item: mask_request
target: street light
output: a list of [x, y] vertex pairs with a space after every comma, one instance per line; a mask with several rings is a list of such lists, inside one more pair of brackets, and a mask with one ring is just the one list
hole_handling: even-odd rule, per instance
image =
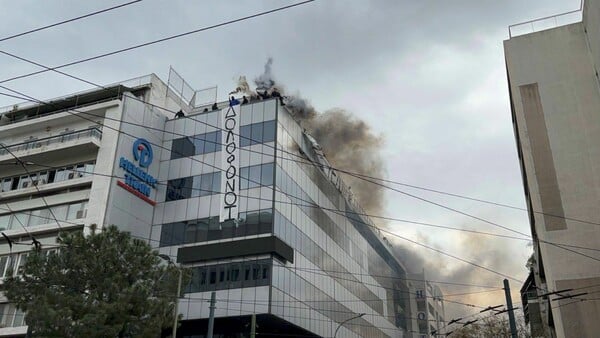
[[365, 313], [361, 313], [344, 321], [340, 323], [336, 329], [335, 333], [334, 334], [334, 338], [336, 338], [338, 330], [342, 327], [342, 325], [354, 319], [360, 318], [367, 314]]
[[172, 332], [172, 338], [176, 338], [177, 327], [178, 321], [178, 302], [180, 294], [182, 281], [182, 271], [181, 267], [176, 265], [171, 258], [171, 257], [165, 254], [160, 254], [157, 256], [168, 262], [169, 265], [172, 265], [178, 269], [179, 274], [177, 292], [175, 297], [174, 314], [174, 320]]

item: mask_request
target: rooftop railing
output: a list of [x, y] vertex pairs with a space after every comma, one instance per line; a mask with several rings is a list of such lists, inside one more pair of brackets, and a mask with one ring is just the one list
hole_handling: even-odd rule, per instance
[[39, 139], [32, 139], [21, 143], [5, 146], [0, 145], [0, 156], [16, 152], [38, 148], [52, 144], [58, 143], [62, 143], [74, 140], [88, 138], [95, 138], [101, 141], [102, 133], [97, 127], [83, 130], [70, 132]]
[[559, 14], [536, 19], [523, 22], [511, 25], [508, 27], [509, 33], [509, 38], [541, 31], [550, 29], [582, 21], [583, 8], [584, 2], [582, 0], [579, 9]]
[[[151, 83], [153, 74], [149, 74], [143, 76], [137, 77], [130, 79], [109, 84], [102, 86], [106, 88], [111, 87], [117, 85], [122, 85], [126, 87], [132, 88], [139, 87], [143, 85]], [[19, 103], [6, 106], [0, 108], [0, 115], [10, 112], [16, 107], [19, 109], [34, 107], [38, 105], [42, 105], [46, 104], [42, 101], [29, 100]], [[97, 90], [100, 88], [94, 88], [86, 90], [77, 92], [71, 94], [65, 95], [47, 100], [44, 100], [47, 102], [52, 101], [56, 101], [89, 93]]]

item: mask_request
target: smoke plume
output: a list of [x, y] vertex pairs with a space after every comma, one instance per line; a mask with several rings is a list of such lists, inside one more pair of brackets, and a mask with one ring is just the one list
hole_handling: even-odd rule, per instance
[[[262, 74], [254, 79], [257, 91], [271, 93], [275, 90], [283, 96], [286, 107], [297, 121], [318, 141], [331, 165], [341, 170], [374, 177], [384, 177], [386, 173], [380, 150], [384, 139], [375, 133], [366, 122], [343, 109], [333, 109], [320, 113], [304, 98], [298, 93], [291, 94], [286, 92], [285, 86], [277, 82], [272, 71], [273, 60], [269, 57]], [[424, 270], [428, 280], [483, 285], [502, 286], [502, 277], [482, 270], [472, 265], [454, 261], [443, 255], [404, 241], [392, 236], [387, 236], [394, 248], [409, 272], [420, 272]], [[491, 240], [472, 234], [461, 234], [451, 239], [461, 244], [462, 250], [461, 256], [483, 266], [492, 266], [501, 271], [515, 271], [515, 260], [506, 260], [502, 254], [506, 249], [506, 243], [497, 239]], [[384, 202], [384, 187], [370, 183], [351, 175], [340, 173], [346, 183], [350, 186], [355, 198], [368, 214], [382, 214]], [[459, 298], [449, 296], [447, 300], [482, 305], [497, 305], [503, 302], [503, 290], [493, 290], [456, 285], [440, 283], [440, 287], [446, 295], [458, 294]], [[473, 313], [474, 308], [447, 301], [446, 305], [446, 319], [455, 318]], [[258, 97], [257, 93], [251, 92], [245, 78], [241, 77], [238, 86], [239, 92], [254, 98]], [[437, 247], [427, 235], [419, 234], [417, 241], [432, 247]], [[518, 286], [514, 285], [514, 290], [518, 290]]]
[[[464, 304], [469, 304], [485, 306], [493, 306], [505, 303], [503, 290], [460, 285], [445, 284], [445, 282], [476, 285], [481, 286], [496, 286], [501, 289], [504, 277], [488, 272], [470, 264], [449, 259], [445, 256], [414, 244], [407, 244], [401, 239], [389, 236], [397, 257], [401, 257], [408, 271], [415, 272], [425, 271], [426, 279], [432, 281], [442, 289], [444, 296], [449, 302], [445, 302], [446, 319], [458, 318], [478, 312], [477, 308], [473, 308]], [[514, 271], [523, 265], [521, 261], [507, 259], [503, 254], [506, 250], [506, 241], [470, 233], [457, 235], [453, 240], [457, 241], [462, 249], [460, 256], [465, 259], [483, 266], [492, 267], [499, 272]], [[428, 236], [421, 233], [417, 237], [418, 242], [434, 248], [441, 249], [433, 243]], [[518, 291], [521, 286], [510, 280], [513, 293], [513, 302], [518, 302]], [[444, 283], [435, 283], [435, 281], [441, 281]], [[463, 304], [455, 303], [453, 301], [459, 302]]]
[[[254, 82], [259, 93], [271, 93], [275, 90], [283, 96], [287, 108], [293, 116], [317, 141], [321, 146], [325, 155], [332, 166], [341, 170], [370, 176], [383, 177], [386, 173], [380, 151], [383, 141], [382, 137], [375, 134], [368, 124], [351, 113], [342, 109], [337, 108], [320, 113], [305, 99], [298, 93], [292, 94], [286, 93], [285, 87], [277, 82], [273, 75], [272, 69], [273, 59], [269, 57], [262, 74], [255, 78]], [[383, 187], [370, 183], [351, 175], [340, 173], [345, 183], [349, 185], [356, 199], [367, 213], [379, 213], [383, 210], [384, 192]], [[247, 84], [238, 83], [238, 88], [247, 88]], [[257, 94], [247, 93], [253, 95]]]

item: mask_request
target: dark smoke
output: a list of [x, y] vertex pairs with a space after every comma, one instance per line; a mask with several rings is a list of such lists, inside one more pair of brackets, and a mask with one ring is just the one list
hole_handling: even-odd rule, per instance
[[[377, 177], [383, 177], [385, 173], [383, 162], [380, 153], [382, 145], [382, 138], [374, 134], [369, 125], [346, 111], [339, 109], [332, 109], [307, 120], [306, 127], [323, 148], [328, 160], [334, 167], [351, 172]], [[351, 175], [342, 174], [343, 179], [352, 189], [353, 194], [367, 213], [381, 214], [384, 202], [384, 192], [382, 187]]]
[[[294, 117], [320, 144], [331, 165], [342, 170], [374, 177], [384, 177], [386, 173], [380, 150], [383, 142], [382, 137], [376, 135], [367, 123], [343, 109], [332, 109], [320, 114], [306, 99], [297, 94], [286, 93], [285, 87], [275, 80], [272, 70], [273, 59], [269, 58], [264, 68], [264, 72], [254, 80], [257, 90], [271, 92], [276, 89], [284, 96], [286, 105]], [[502, 277], [490, 273], [468, 264], [451, 260], [447, 257], [429, 250], [406, 242], [391, 235], [388, 238], [409, 272], [419, 273], [424, 270], [428, 280], [441, 281], [479, 285], [502, 285]], [[462, 248], [460, 256], [484, 266], [494, 267], [503, 272], [515, 270], [514, 260], [507, 260], [502, 253], [506, 250], [506, 242], [496, 239], [491, 239], [472, 234], [461, 234], [455, 237], [448, 233], [452, 240], [460, 243]], [[354, 195], [366, 212], [372, 214], [382, 214], [384, 201], [384, 188], [349, 175], [342, 174], [344, 180], [352, 189]], [[504, 295], [501, 291], [489, 293], [476, 293], [447, 299], [473, 304], [488, 305], [502, 304]], [[453, 303], [446, 303], [446, 319], [455, 318], [473, 313], [474, 309]], [[479, 288], [438, 284], [445, 294], [453, 294], [487, 290]], [[240, 78], [239, 92], [251, 97], [257, 98], [256, 92], [250, 92], [245, 78]], [[418, 242], [435, 247], [427, 235], [419, 234]], [[519, 285], [513, 285], [513, 289], [518, 290]], [[452, 266], [448, 266], [447, 262], [452, 262]]]
[[[486, 285], [502, 287], [503, 277], [490, 273], [472, 265], [451, 259], [443, 255], [412, 244], [408, 244], [399, 238], [388, 236], [398, 257], [401, 257], [408, 271], [415, 272], [420, 272], [424, 269], [427, 279], [431, 281], [438, 281], [478, 285]], [[520, 261], [507, 259], [503, 253], [506, 251], [506, 241], [470, 233], [464, 233], [452, 238], [461, 246], [460, 257], [486, 267], [493, 267], [500, 272], [514, 271]], [[445, 297], [449, 300], [463, 303], [487, 306], [499, 305], [504, 303], [504, 294], [502, 290], [497, 290], [490, 292], [482, 292], [490, 289], [474, 287], [452, 285], [440, 283], [438, 285], [445, 295], [462, 294], [458, 297]], [[445, 302], [446, 320], [472, 314], [477, 311], [471, 307], [451, 302]], [[419, 233], [417, 241], [434, 248], [441, 249], [431, 242], [430, 237]], [[510, 281], [513, 291], [519, 290], [520, 286]], [[448, 266], [447, 262], [452, 262], [453, 266]]]
[[[273, 75], [272, 68], [273, 59], [269, 58], [264, 67], [264, 72], [254, 80], [257, 90], [261, 92], [271, 92], [275, 89], [284, 96], [286, 106], [292, 113], [295, 119], [317, 140], [331, 165], [342, 170], [370, 176], [382, 177], [386, 174], [380, 152], [383, 141], [381, 137], [375, 134], [367, 123], [343, 109], [333, 109], [319, 114], [312, 105], [298, 94], [287, 94], [284, 86], [278, 84]], [[350, 186], [355, 198], [367, 213], [379, 213], [383, 210], [384, 194], [383, 187], [372, 184], [347, 174], [342, 174], [343, 180]], [[243, 83], [239, 83], [238, 88], [247, 88]]]

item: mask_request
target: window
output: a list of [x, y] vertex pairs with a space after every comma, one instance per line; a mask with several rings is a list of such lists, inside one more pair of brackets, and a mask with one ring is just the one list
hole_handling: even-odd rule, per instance
[[218, 172], [208, 173], [195, 176], [169, 180], [167, 184], [167, 188], [166, 201], [171, 201], [189, 198], [192, 197], [206, 196], [221, 192], [220, 191], [221, 171]]
[[61, 205], [53, 206], [49, 209], [45, 208], [22, 211], [11, 214], [0, 215], [0, 229], [3, 230], [18, 229], [25, 227], [35, 226], [52, 223], [56, 220], [61, 221], [85, 218], [87, 211], [87, 202], [79, 202], [68, 205]]
[[248, 146], [262, 143], [271, 142], [275, 140], [275, 121], [273, 120], [271, 121], [261, 122], [243, 126], [240, 127], [240, 147]]
[[0, 192], [7, 192], [12, 190], [12, 185], [13, 179], [11, 178], [5, 178], [0, 181]]
[[253, 286], [261, 286], [268, 285], [272, 261], [268, 259], [248, 262], [238, 262], [197, 267], [192, 268], [192, 278], [189, 284], [185, 289], [187, 293], [229, 289]]
[[0, 215], [0, 230], [6, 230], [10, 229], [11, 215], [9, 214], [5, 215]]
[[67, 216], [67, 220], [79, 219], [87, 217], [86, 216], [87, 206], [87, 202], [77, 202], [79, 203], [74, 203], [69, 205], [68, 208]]
[[28, 225], [31, 226], [35, 226], [44, 224], [52, 222], [53, 217], [52, 219], [49, 209], [39, 209], [35, 210], [30, 211], [30, 221]]
[[175, 159], [220, 151], [221, 149], [221, 130], [198, 135], [174, 139], [172, 143], [171, 154], [171, 160]]
[[31, 176], [25, 175], [27, 176], [22, 176], [19, 178], [19, 182], [17, 188], [18, 189], [24, 189], [29, 187], [32, 186], [32, 181], [30, 177]]
[[185, 178], [176, 179], [172, 180], [169, 180], [167, 184], [167, 188], [166, 201], [170, 201], [189, 198], [191, 197], [191, 195], [193, 184], [193, 177], [187, 177]]
[[215, 216], [181, 222], [163, 224], [161, 230], [160, 247], [201, 242], [226, 238], [232, 238], [272, 232], [273, 217], [273, 213], [272, 209], [263, 209], [258, 211], [240, 212], [237, 225], [226, 226], [226, 223], [219, 223], [219, 216]]
[[0, 192], [4, 192], [13, 190], [29, 188], [33, 186], [37, 186], [50, 183], [59, 182], [81, 177], [89, 176], [94, 173], [95, 162], [87, 162], [53, 170], [46, 170], [10, 178], [4, 178], [0, 179]]
[[264, 163], [266, 164], [254, 165], [256, 166], [245, 167], [240, 169], [240, 189], [248, 189], [257, 187], [262, 186], [268, 186], [273, 185], [273, 177], [274, 163]]
[[187, 137], [176, 139], [172, 140], [171, 155], [171, 160], [180, 158], [185, 157], [193, 156], [195, 154], [194, 143]]
[[214, 194], [219, 193], [221, 189], [220, 188], [221, 172], [208, 173], [204, 174], [193, 177], [193, 189], [191, 193], [191, 197], [206, 196]]

